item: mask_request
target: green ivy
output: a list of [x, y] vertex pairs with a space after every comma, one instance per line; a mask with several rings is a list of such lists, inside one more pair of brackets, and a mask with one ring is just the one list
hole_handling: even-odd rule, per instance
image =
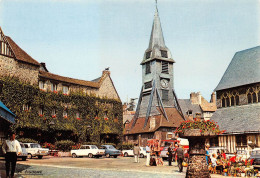
[[[24, 136], [19, 135], [19, 131], [23, 131], [27, 138], [28, 136], [28, 130], [38, 131], [37, 132], [38, 139], [43, 138], [50, 133], [49, 138], [54, 139], [52, 142], [62, 139], [71, 139], [76, 142], [82, 142], [86, 140], [87, 134], [91, 142], [100, 142], [100, 134], [116, 134], [122, 137], [123, 126], [122, 105], [120, 101], [112, 99], [106, 99], [93, 96], [84, 95], [83, 93], [72, 93], [68, 96], [61, 93], [55, 93], [42, 91], [36, 86], [24, 83], [15, 78], [8, 77], [0, 78], [0, 83], [3, 84], [0, 95], [0, 99], [10, 110], [16, 114], [16, 124], [13, 126], [20, 138]], [[23, 104], [29, 104], [30, 109], [26, 111], [23, 110]], [[40, 107], [43, 108], [44, 114], [39, 116], [38, 111]], [[66, 108], [68, 115], [67, 119], [63, 117], [63, 112]], [[51, 115], [54, 108], [56, 111], [56, 119]], [[80, 114], [80, 119], [75, 118], [78, 111]], [[46, 142], [51, 142], [48, 140], [39, 140], [40, 143]], [[108, 120], [104, 120], [106, 114]], [[36, 138], [35, 134], [32, 138]], [[63, 136], [63, 138], [58, 138]]]

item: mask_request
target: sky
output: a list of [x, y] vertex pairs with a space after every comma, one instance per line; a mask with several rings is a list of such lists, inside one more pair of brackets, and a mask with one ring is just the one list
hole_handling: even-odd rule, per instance
[[[155, 0], [28, 0], [0, 0], [0, 25], [5, 35], [9, 36], [23, 49], [37, 61], [46, 63], [49, 72], [68, 77], [86, 80], [92, 80], [101, 76], [104, 69], [109, 66], [112, 79], [123, 103], [131, 98], [138, 98], [142, 84], [141, 62], [145, 51], [148, 47], [155, 10]], [[260, 45], [260, 0], [158, 0], [158, 8], [164, 37], [166, 45], [170, 50], [175, 61], [174, 68], [174, 86], [178, 98], [185, 99], [189, 98], [190, 93], [200, 91], [203, 97], [209, 100], [211, 94], [216, 87], [235, 53], [239, 51]]]

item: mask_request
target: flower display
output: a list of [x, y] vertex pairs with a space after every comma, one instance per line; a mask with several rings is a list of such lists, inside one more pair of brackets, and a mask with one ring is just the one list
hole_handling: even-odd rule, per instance
[[190, 121], [183, 121], [180, 125], [176, 130], [175, 133], [182, 133], [187, 129], [200, 129], [200, 131], [201, 133], [210, 132], [217, 134], [221, 134], [225, 132], [225, 130], [220, 130], [218, 125], [213, 121], [192, 121], [188, 120]]

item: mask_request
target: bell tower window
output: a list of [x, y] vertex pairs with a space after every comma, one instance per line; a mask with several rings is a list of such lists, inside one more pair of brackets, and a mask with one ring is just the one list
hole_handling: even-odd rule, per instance
[[147, 52], [146, 53], [146, 59], [149, 59], [151, 56], [151, 51]]
[[168, 58], [167, 51], [163, 50], [161, 50], [161, 56], [164, 58]]
[[146, 74], [152, 73], [151, 72], [151, 63], [149, 62], [145, 64], [146, 68]]
[[162, 90], [162, 100], [167, 101], [168, 101], [168, 90]]
[[151, 81], [144, 83], [145, 87], [145, 89], [152, 88], [152, 81]]
[[169, 72], [168, 68], [169, 64], [168, 62], [162, 61], [162, 73], [164, 73], [168, 74]]

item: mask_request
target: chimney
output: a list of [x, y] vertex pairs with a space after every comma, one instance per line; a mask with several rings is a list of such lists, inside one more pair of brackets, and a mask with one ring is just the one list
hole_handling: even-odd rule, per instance
[[212, 103], [216, 104], [216, 93], [214, 91], [211, 95], [211, 98], [210, 103]]
[[201, 96], [200, 92], [194, 93], [196, 92], [192, 92], [190, 95], [190, 99], [192, 104], [201, 104]]

